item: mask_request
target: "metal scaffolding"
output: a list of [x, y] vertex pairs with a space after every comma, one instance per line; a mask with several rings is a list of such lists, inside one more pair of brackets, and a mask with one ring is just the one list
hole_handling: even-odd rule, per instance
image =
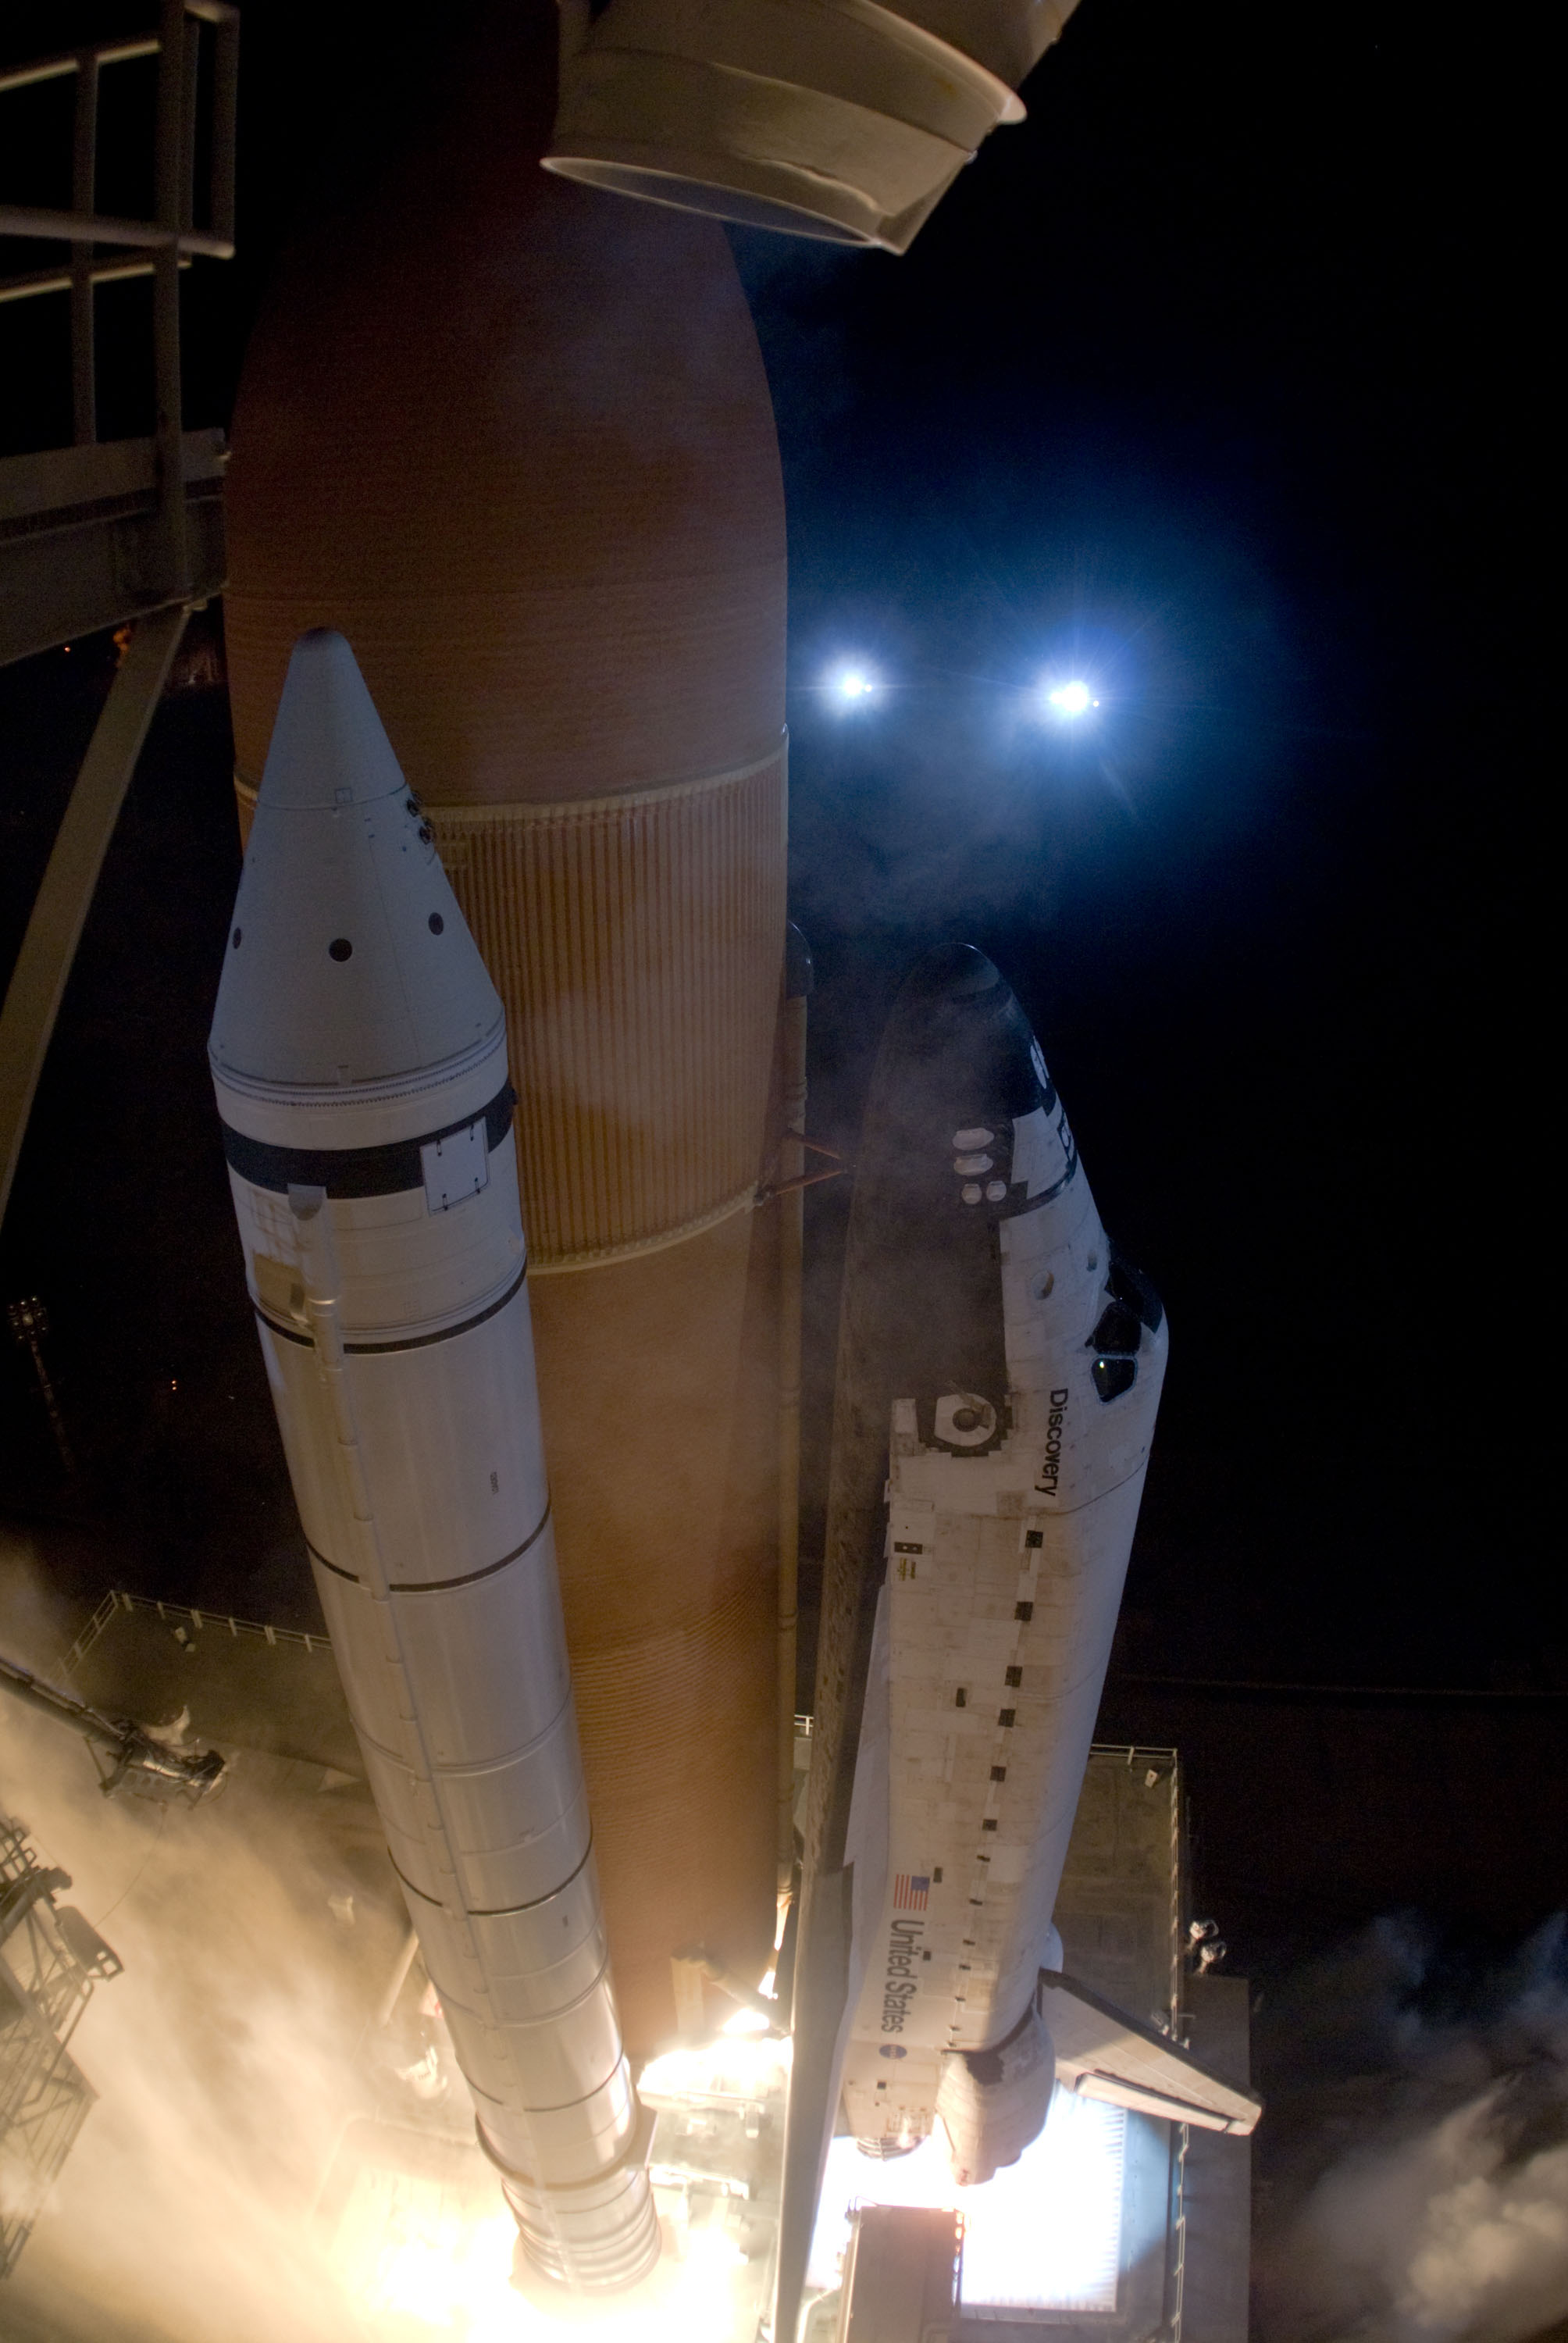
[[119, 1959], [76, 1909], [55, 1905], [55, 1892], [71, 1885], [69, 1874], [40, 1865], [20, 1823], [0, 1814], [0, 2279], [10, 2273], [96, 2096], [66, 2048], [96, 1981], [111, 1979], [122, 1970]]
[[[226, 577], [221, 478], [227, 455], [221, 432], [186, 433], [182, 421], [179, 273], [196, 256], [233, 256], [238, 13], [226, 0], [161, 0], [157, 34], [58, 55], [0, 73], [0, 100], [10, 104], [39, 86], [75, 77], [72, 210], [0, 205], [0, 236], [67, 246], [69, 263], [0, 278], [0, 305], [66, 292], [70, 298], [75, 445], [0, 460], [0, 665], [109, 628], [127, 629], [120, 666], [64, 820], [0, 1014], [0, 1212], [3, 1216], [43, 1061], [106, 851], [189, 610], [220, 592]], [[97, 442], [95, 287], [136, 275], [152, 277], [156, 427], [150, 438]], [[156, 217], [142, 222], [96, 214], [99, 80], [105, 69], [156, 55], [158, 64], [154, 151]], [[210, 86], [210, 162], [198, 227], [196, 176], [199, 93]]]

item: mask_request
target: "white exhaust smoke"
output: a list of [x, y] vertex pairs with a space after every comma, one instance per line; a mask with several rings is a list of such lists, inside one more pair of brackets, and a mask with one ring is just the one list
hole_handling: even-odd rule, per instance
[[1346, 1951], [1300, 1976], [1263, 2017], [1294, 2075], [1271, 2098], [1272, 2122], [1289, 2136], [1273, 2217], [1265, 2216], [1255, 2284], [1261, 2343], [1534, 2343], [1568, 2319], [1568, 1925], [1560, 1915], [1539, 1931], [1503, 1972], [1453, 1981], [1412, 1925], [1383, 1921]]

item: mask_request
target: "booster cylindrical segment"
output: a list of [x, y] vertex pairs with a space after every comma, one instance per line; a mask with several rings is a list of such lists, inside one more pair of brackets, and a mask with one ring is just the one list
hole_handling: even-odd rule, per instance
[[564, 11], [559, 108], [546, 167], [565, 176], [664, 205], [834, 242], [903, 250], [990, 129], [1025, 118], [1015, 88], [1060, 34], [1075, 0], [609, 0], [602, 8]]
[[251, 1297], [316, 1580], [391, 1856], [477, 2109], [480, 2140], [498, 2167], [531, 2258], [548, 2274], [580, 2288], [628, 2284], [657, 2257], [658, 2237], [607, 1956], [563, 1630], [533, 1354], [503, 1012], [348, 649], [340, 635], [304, 636], [289, 667], [239, 890], [209, 1048]]

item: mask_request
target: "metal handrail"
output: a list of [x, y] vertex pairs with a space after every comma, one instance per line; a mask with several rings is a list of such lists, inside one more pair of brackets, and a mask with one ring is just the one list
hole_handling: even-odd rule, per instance
[[102, 44], [89, 49], [69, 51], [18, 67], [0, 71], [0, 95], [80, 71], [85, 58], [97, 67], [157, 55], [158, 44], [156, 36]]
[[[0, 236], [70, 244], [71, 268], [34, 270], [0, 280], [0, 303], [69, 290], [72, 301], [71, 332], [75, 437], [78, 445], [96, 440], [94, 290], [98, 283], [150, 273], [155, 278], [155, 334], [159, 445], [163, 468], [162, 529], [167, 565], [176, 587], [185, 574], [183, 488], [179, 468], [180, 393], [177, 271], [194, 256], [230, 259], [235, 252], [235, 172], [239, 15], [230, 0], [161, 0], [157, 35], [100, 43], [0, 72], [0, 96], [75, 76], [72, 208], [0, 206]], [[98, 215], [95, 209], [99, 78], [104, 67], [151, 57], [159, 58], [155, 146], [156, 218], [145, 222]], [[195, 226], [195, 161], [199, 23], [214, 28], [211, 155], [206, 192], [209, 226]], [[97, 246], [120, 246], [121, 256], [106, 261], [96, 255]], [[150, 252], [148, 261], [126, 260], [125, 250]]]
[[195, 229], [170, 230], [154, 223], [17, 206], [0, 206], [0, 235], [77, 243], [85, 241], [136, 247], [160, 248], [173, 243], [180, 252], [226, 259], [234, 256], [234, 240]]
[[[6, 461], [12, 483], [74, 466], [81, 477], [70, 499], [86, 535], [98, 527], [78, 591], [72, 554], [40, 536], [36, 574], [49, 584], [50, 625], [75, 631], [129, 623], [132, 634], [58, 835], [0, 1011], [0, 1215], [4, 1212], [55, 1016], [112, 831], [190, 607], [222, 588], [221, 527], [215, 558], [211, 520], [188, 514], [180, 337], [180, 271], [196, 256], [228, 257], [233, 252], [239, 13], [229, 0], [160, 0], [157, 35], [85, 46], [0, 74], [0, 96], [74, 75], [75, 85], [71, 210], [9, 206], [0, 208], [0, 234], [67, 243], [70, 270], [44, 267], [0, 282], [0, 303], [68, 290], [74, 446]], [[151, 445], [154, 503], [129, 532], [136, 558], [122, 564], [118, 523], [93, 511], [85, 483], [97, 466], [95, 286], [109, 279], [144, 274], [153, 277], [155, 425]], [[155, 217], [147, 222], [98, 217], [95, 212], [99, 80], [101, 68], [156, 55]], [[195, 222], [196, 131], [204, 24], [213, 28], [208, 226]], [[7, 611], [17, 607], [15, 536], [8, 548]], [[7, 659], [44, 647], [25, 635], [0, 641]], [[105, 258], [98, 246], [121, 248]]]
[[226, 1614], [133, 1594], [123, 1590], [113, 1590], [103, 1597], [84, 1628], [55, 1663], [59, 1673], [68, 1677], [100, 1639], [117, 1613], [155, 1613], [162, 1622], [176, 1628], [187, 1621], [196, 1631], [226, 1632], [231, 1640], [258, 1640], [271, 1646], [299, 1647], [311, 1654], [332, 1652], [329, 1639], [322, 1634], [266, 1625], [233, 1617]]

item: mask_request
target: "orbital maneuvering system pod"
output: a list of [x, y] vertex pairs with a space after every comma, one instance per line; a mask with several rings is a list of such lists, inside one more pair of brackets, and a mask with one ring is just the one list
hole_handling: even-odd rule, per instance
[[566, 1652], [539, 1423], [502, 1010], [346, 640], [323, 629], [300, 638], [283, 689], [231, 929], [209, 1049], [251, 1298], [311, 1563], [388, 1846], [494, 2163], [534, 2265], [579, 2289], [630, 2284], [659, 2251], [643, 2136], [608, 1970]]
[[1057, 2084], [1177, 2120], [1246, 2133], [1257, 2120], [1257, 2100], [1209, 2076], [1171, 2040], [1066, 1977], [1052, 1915], [1085, 1771], [1135, 1525], [1165, 1364], [1168, 1327], [1153, 1287], [1105, 1236], [1045, 1059], [1012, 992], [981, 952], [956, 944], [928, 953], [902, 988], [884, 1039], [865, 1115], [844, 1276], [787, 2142], [777, 2334], [792, 2338], [827, 2141], [837, 2113], [869, 2156], [897, 2155], [938, 2131], [958, 2184], [982, 2184], [1039, 2135]]

